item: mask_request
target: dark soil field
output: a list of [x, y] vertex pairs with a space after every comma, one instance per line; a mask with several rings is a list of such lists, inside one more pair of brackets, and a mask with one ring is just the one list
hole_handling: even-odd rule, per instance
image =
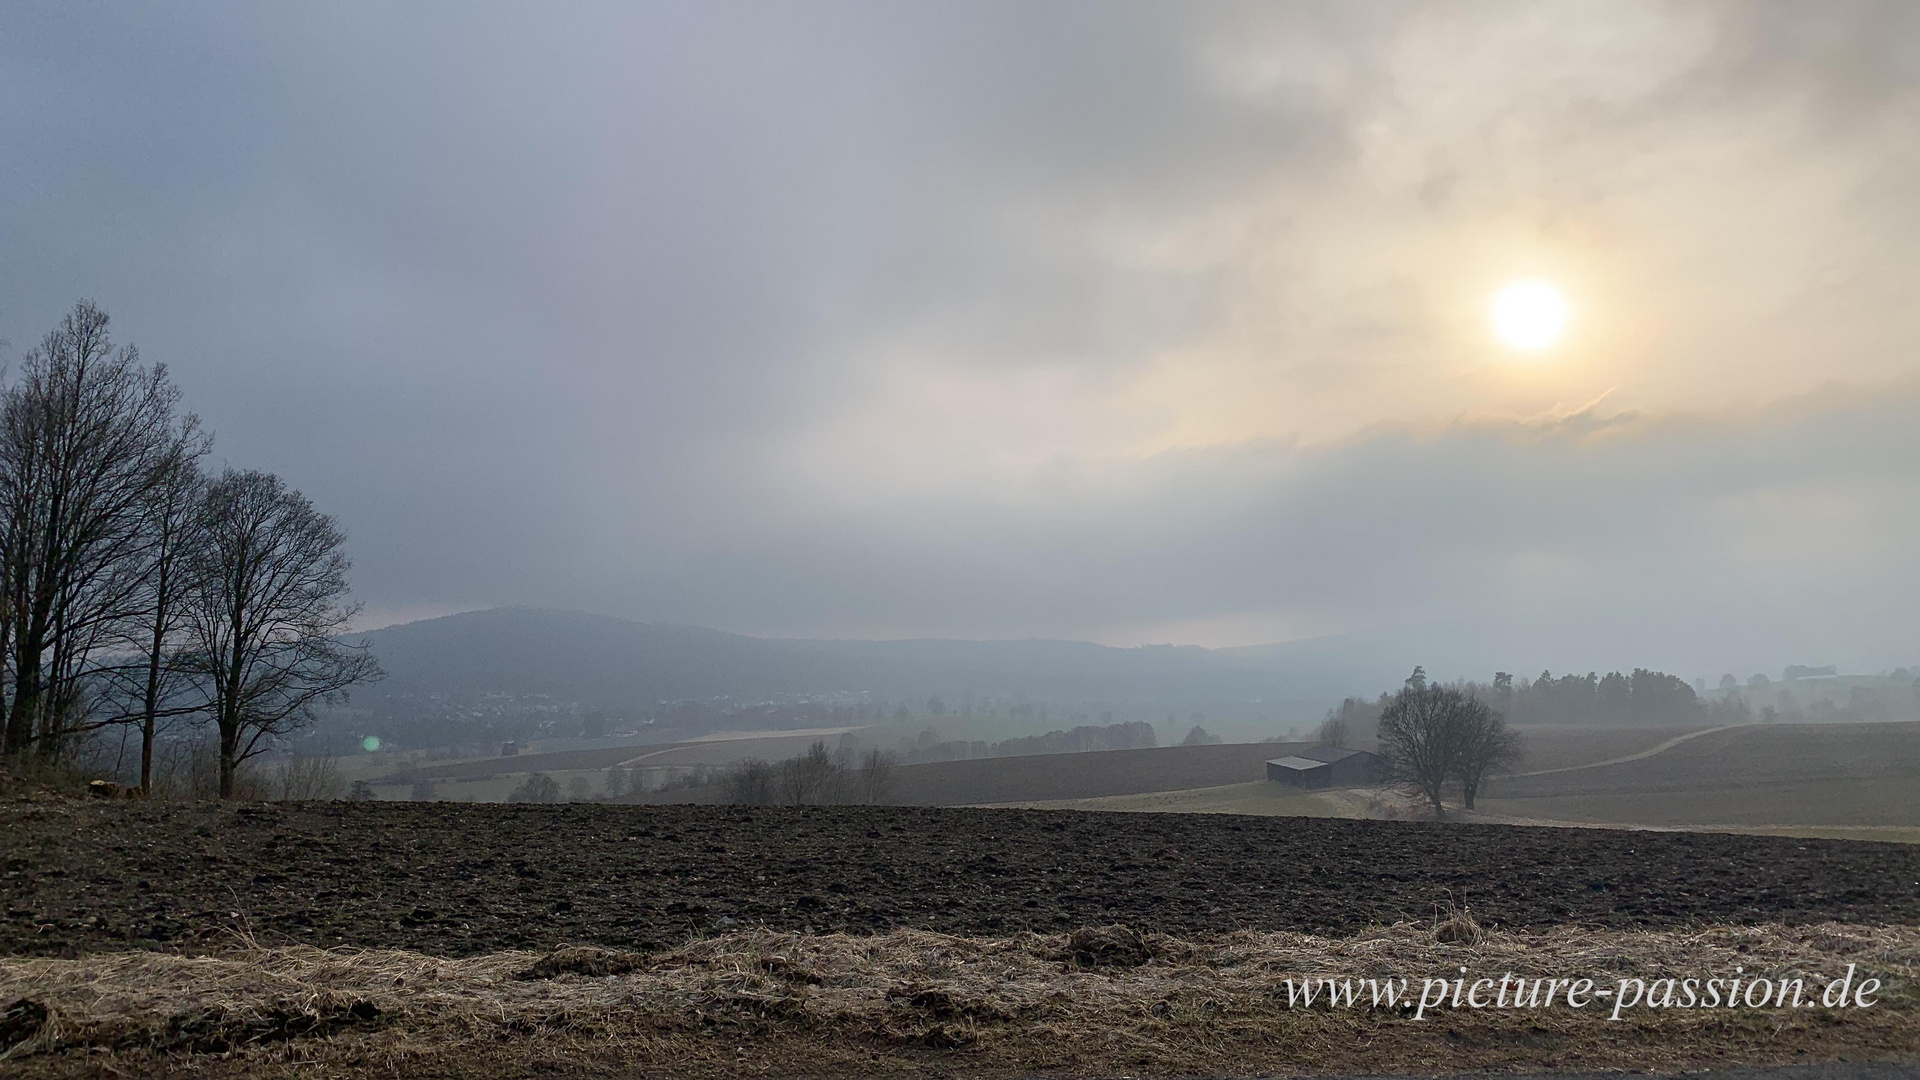
[[[752, 757], [778, 759], [797, 756], [822, 737], [813, 733], [734, 739], [712, 739], [532, 753], [423, 765], [372, 778], [373, 784], [399, 784], [421, 779], [438, 781], [480, 779], [502, 775], [608, 769], [634, 760], [651, 766], [703, 764], [722, 765]], [[830, 744], [837, 737], [825, 737]]]
[[1254, 743], [1169, 747], [979, 759], [908, 766], [896, 769], [893, 800], [903, 804], [955, 806], [1109, 796], [1226, 785], [1265, 779], [1264, 762], [1308, 748], [1312, 743]]
[[481, 778], [504, 774], [610, 768], [633, 758], [675, 747], [682, 744], [666, 743], [654, 745], [641, 744], [494, 757], [463, 761], [421, 765], [370, 779], [375, 784], [409, 783], [416, 779], [444, 780]]
[[[1879, 778], [1920, 781], [1920, 723], [1879, 723], [1867, 724], [1751, 725], [1712, 731], [1641, 760], [1543, 775], [1499, 778], [1488, 785], [1490, 798], [1541, 798], [1722, 789], [1733, 790], [1760, 784], [1802, 784], [1814, 781], [1849, 782]], [[1534, 766], [1522, 765], [1523, 773]]]
[[[993, 757], [895, 767], [888, 801], [902, 806], [968, 806], [1124, 795], [1241, 783], [1265, 779], [1264, 762], [1309, 747], [1312, 743], [1257, 743], [1163, 747], [1122, 750]], [[720, 802], [721, 789], [711, 787], [647, 792], [628, 801], [659, 804]], [[767, 758], [789, 756], [805, 749], [800, 745]], [[671, 756], [661, 756], [658, 763], [674, 763]]]
[[1174, 935], [1244, 928], [1348, 933], [1373, 924], [1432, 919], [1437, 905], [1459, 901], [1490, 926], [1646, 927], [1718, 922], [1920, 923], [1920, 847], [1748, 836], [1311, 819], [922, 808], [787, 808], [367, 803], [192, 805], [94, 803], [34, 798], [0, 807], [0, 952], [54, 956], [125, 947], [199, 951], [245, 939], [270, 944], [393, 946], [453, 956], [573, 942], [648, 949], [734, 928], [868, 932], [910, 927], [985, 936], [1123, 922]]
[[1878, 723], [1874, 724], [1754, 725], [1710, 731], [1644, 759], [1545, 774], [1496, 778], [1488, 784], [1482, 804], [1488, 811], [1524, 818], [1668, 825], [1818, 825], [1890, 828], [1920, 826], [1920, 723]]
[[1648, 751], [1679, 736], [1702, 730], [1706, 725], [1673, 726], [1573, 725], [1540, 725], [1515, 726], [1522, 740], [1522, 757], [1514, 771], [1521, 773], [1584, 766]]
[[725, 765], [751, 758], [774, 761], [803, 755], [815, 741], [825, 742], [831, 749], [839, 743], [839, 735], [802, 734], [798, 735], [775, 735], [752, 738], [697, 741], [674, 745], [656, 753], [648, 753], [644, 761], [646, 766], [677, 765]]

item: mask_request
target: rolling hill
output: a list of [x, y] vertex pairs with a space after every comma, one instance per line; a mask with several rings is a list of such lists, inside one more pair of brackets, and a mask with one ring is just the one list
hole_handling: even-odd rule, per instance
[[1265, 703], [1276, 715], [1310, 719], [1345, 695], [1395, 684], [1417, 659], [1412, 651], [1358, 635], [1226, 651], [1184, 646], [1111, 647], [1082, 642], [1039, 640], [987, 641], [927, 640], [886, 641], [761, 639], [693, 627], [644, 623], [578, 612], [523, 607], [482, 610], [394, 626], [359, 635], [371, 645], [389, 676], [356, 700], [417, 696], [548, 695], [564, 700], [615, 705], [702, 699], [765, 700], [780, 697], [867, 693], [877, 699], [919, 699], [931, 694], [1164, 704], [1173, 707], [1219, 702]]

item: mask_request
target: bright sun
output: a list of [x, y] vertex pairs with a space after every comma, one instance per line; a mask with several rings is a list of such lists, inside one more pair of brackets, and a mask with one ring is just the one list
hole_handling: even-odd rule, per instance
[[1491, 307], [1493, 326], [1498, 336], [1512, 347], [1527, 351], [1538, 351], [1551, 345], [1561, 336], [1569, 317], [1569, 306], [1560, 292], [1550, 285], [1536, 281], [1520, 281], [1506, 285], [1495, 294]]

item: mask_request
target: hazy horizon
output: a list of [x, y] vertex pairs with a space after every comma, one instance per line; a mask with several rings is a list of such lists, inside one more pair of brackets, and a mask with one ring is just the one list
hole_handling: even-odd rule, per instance
[[[1920, 311], [1909, 300], [1920, 286], [1920, 6], [1618, 3], [1541, 6], [1053, 4], [529, 7], [191, 4], [13, 7], [0, 14], [0, 333], [10, 365], [83, 296], [112, 312], [116, 337], [166, 365], [218, 441], [212, 458], [276, 470], [345, 526], [364, 627], [502, 605], [548, 606], [767, 637], [1047, 639], [1230, 646], [1366, 633], [1517, 671], [1652, 666], [1692, 676], [1818, 663], [1871, 672], [1920, 662]], [[1504, 344], [1488, 325], [1494, 295], [1513, 282], [1548, 282], [1569, 310], [1564, 332], [1537, 352]]]
[[[1365, 697], [1392, 688], [1413, 665], [1424, 667], [1435, 680], [1489, 682], [1496, 671], [1510, 669], [1523, 681], [1547, 669], [1560, 674], [1633, 670], [1637, 668], [1665, 669], [1689, 682], [1700, 680], [1712, 687], [1722, 675], [1732, 674], [1743, 684], [1756, 673], [1770, 680], [1783, 679], [1786, 666], [1836, 667], [1839, 677], [1886, 675], [1890, 669], [1868, 670], [1816, 661], [1808, 664], [1734, 665], [1731, 671], [1694, 670], [1661, 663], [1658, 658], [1638, 657], [1630, 649], [1604, 663], [1589, 657], [1567, 656], [1557, 662], [1538, 651], [1519, 651], [1528, 663], [1515, 663], [1515, 657], [1485, 656], [1473, 651], [1376, 632], [1343, 632], [1275, 641], [1255, 641], [1209, 645], [1175, 642], [1090, 642], [1085, 639], [1040, 637], [958, 638], [933, 635], [898, 638], [883, 638], [740, 635], [749, 639], [782, 642], [824, 641], [851, 644], [919, 643], [982, 644], [1091, 644], [1121, 650], [1192, 648], [1220, 651], [1300, 648], [1318, 645], [1333, 648], [1315, 662], [1350, 677], [1344, 693]], [[550, 612], [704, 631], [719, 629], [691, 624], [662, 624], [579, 608], [560, 609], [535, 605], [502, 605], [453, 611], [409, 613], [405, 618], [376, 623], [358, 619], [353, 632], [369, 634], [453, 617], [517, 611]], [[1371, 677], [1351, 678], [1359, 671], [1371, 672]]]

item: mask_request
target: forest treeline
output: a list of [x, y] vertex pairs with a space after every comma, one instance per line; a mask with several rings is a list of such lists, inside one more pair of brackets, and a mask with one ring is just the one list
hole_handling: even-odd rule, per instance
[[12, 771], [48, 774], [83, 762], [109, 744], [137, 745], [137, 790], [153, 789], [156, 748], [167, 734], [187, 726], [211, 731], [217, 751], [218, 792], [230, 797], [239, 767], [311, 718], [315, 707], [380, 674], [369, 653], [339, 640], [356, 610], [349, 602], [344, 535], [334, 520], [271, 472], [204, 466], [213, 440], [181, 400], [164, 364], [144, 364], [133, 346], [114, 346], [105, 310], [84, 300], [19, 361], [0, 391], [0, 715], [4, 716], [3, 752]]
[[[1463, 681], [1447, 685], [1483, 702], [1513, 724], [1608, 724], [1658, 726], [1700, 723], [1747, 723], [1756, 720], [1755, 709], [1739, 697], [1706, 700], [1681, 678], [1667, 673], [1638, 668], [1629, 673], [1620, 672], [1554, 675], [1548, 670], [1531, 680], [1498, 671], [1491, 682]], [[1327, 714], [1327, 720], [1354, 738], [1372, 738], [1393, 695], [1383, 693], [1375, 700], [1351, 696]], [[1424, 683], [1425, 671], [1416, 668], [1416, 675]]]

